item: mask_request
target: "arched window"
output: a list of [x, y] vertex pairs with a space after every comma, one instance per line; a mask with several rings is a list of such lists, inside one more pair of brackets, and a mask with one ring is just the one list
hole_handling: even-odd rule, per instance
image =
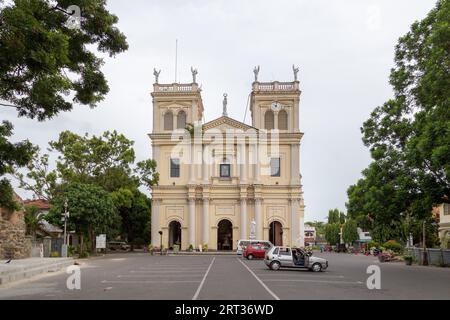
[[180, 129], [184, 129], [186, 126], [186, 113], [182, 110], [178, 113], [177, 118], [177, 128]]
[[269, 130], [274, 129], [274, 113], [270, 110], [265, 113], [265, 129]]
[[288, 130], [288, 116], [286, 111], [285, 110], [281, 110], [278, 114], [278, 129], [281, 130]]
[[173, 130], [173, 113], [171, 111], [167, 111], [164, 115], [164, 130]]

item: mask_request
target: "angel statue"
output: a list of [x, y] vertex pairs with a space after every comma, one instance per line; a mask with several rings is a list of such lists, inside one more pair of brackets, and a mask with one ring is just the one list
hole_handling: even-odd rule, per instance
[[260, 66], [259, 65], [255, 67], [253, 71], [254, 73], [255, 80], [253, 81], [257, 82], [258, 80], [258, 75], [260, 70]]
[[292, 67], [294, 73], [294, 77], [295, 81], [298, 81], [298, 77], [297, 75], [299, 71], [299, 70], [298, 66], [297, 69], [294, 64]]
[[198, 73], [197, 69], [194, 69], [191, 65], [191, 71], [193, 79], [193, 83], [196, 83], [196, 76]]
[[157, 71], [155, 67], [154, 70], [153, 74], [155, 77], [155, 83], [158, 84], [158, 80], [160, 72], [161, 72], [161, 70]]

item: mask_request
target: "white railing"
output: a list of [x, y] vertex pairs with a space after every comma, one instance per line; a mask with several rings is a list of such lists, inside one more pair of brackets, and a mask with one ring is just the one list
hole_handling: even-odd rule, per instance
[[298, 90], [298, 82], [280, 82], [274, 81], [276, 82], [268, 82], [260, 83], [258, 82], [254, 83], [254, 90], [259, 91], [293, 91]]
[[198, 85], [196, 84], [181, 84], [176, 83], [172, 84], [155, 84], [154, 87], [154, 91], [157, 92], [194, 92], [198, 91]]

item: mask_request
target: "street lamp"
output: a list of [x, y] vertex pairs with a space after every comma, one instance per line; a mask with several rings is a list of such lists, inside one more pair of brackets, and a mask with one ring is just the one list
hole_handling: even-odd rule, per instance
[[163, 232], [161, 230], [158, 232], [160, 235], [160, 247], [161, 255], [163, 255], [162, 250], [163, 250], [162, 245], [162, 236]]
[[62, 219], [64, 222], [64, 237], [62, 255], [63, 257], [67, 257], [67, 220], [69, 217], [69, 213], [67, 209], [68, 206], [67, 199], [66, 197], [64, 204], [64, 213], [61, 215], [63, 216]]

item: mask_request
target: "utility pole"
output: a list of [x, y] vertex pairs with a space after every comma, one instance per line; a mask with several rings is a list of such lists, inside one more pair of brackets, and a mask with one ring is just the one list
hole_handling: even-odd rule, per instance
[[424, 220], [423, 223], [423, 262], [422, 260], [424, 266], [428, 265], [428, 259], [426, 247], [426, 220]]

